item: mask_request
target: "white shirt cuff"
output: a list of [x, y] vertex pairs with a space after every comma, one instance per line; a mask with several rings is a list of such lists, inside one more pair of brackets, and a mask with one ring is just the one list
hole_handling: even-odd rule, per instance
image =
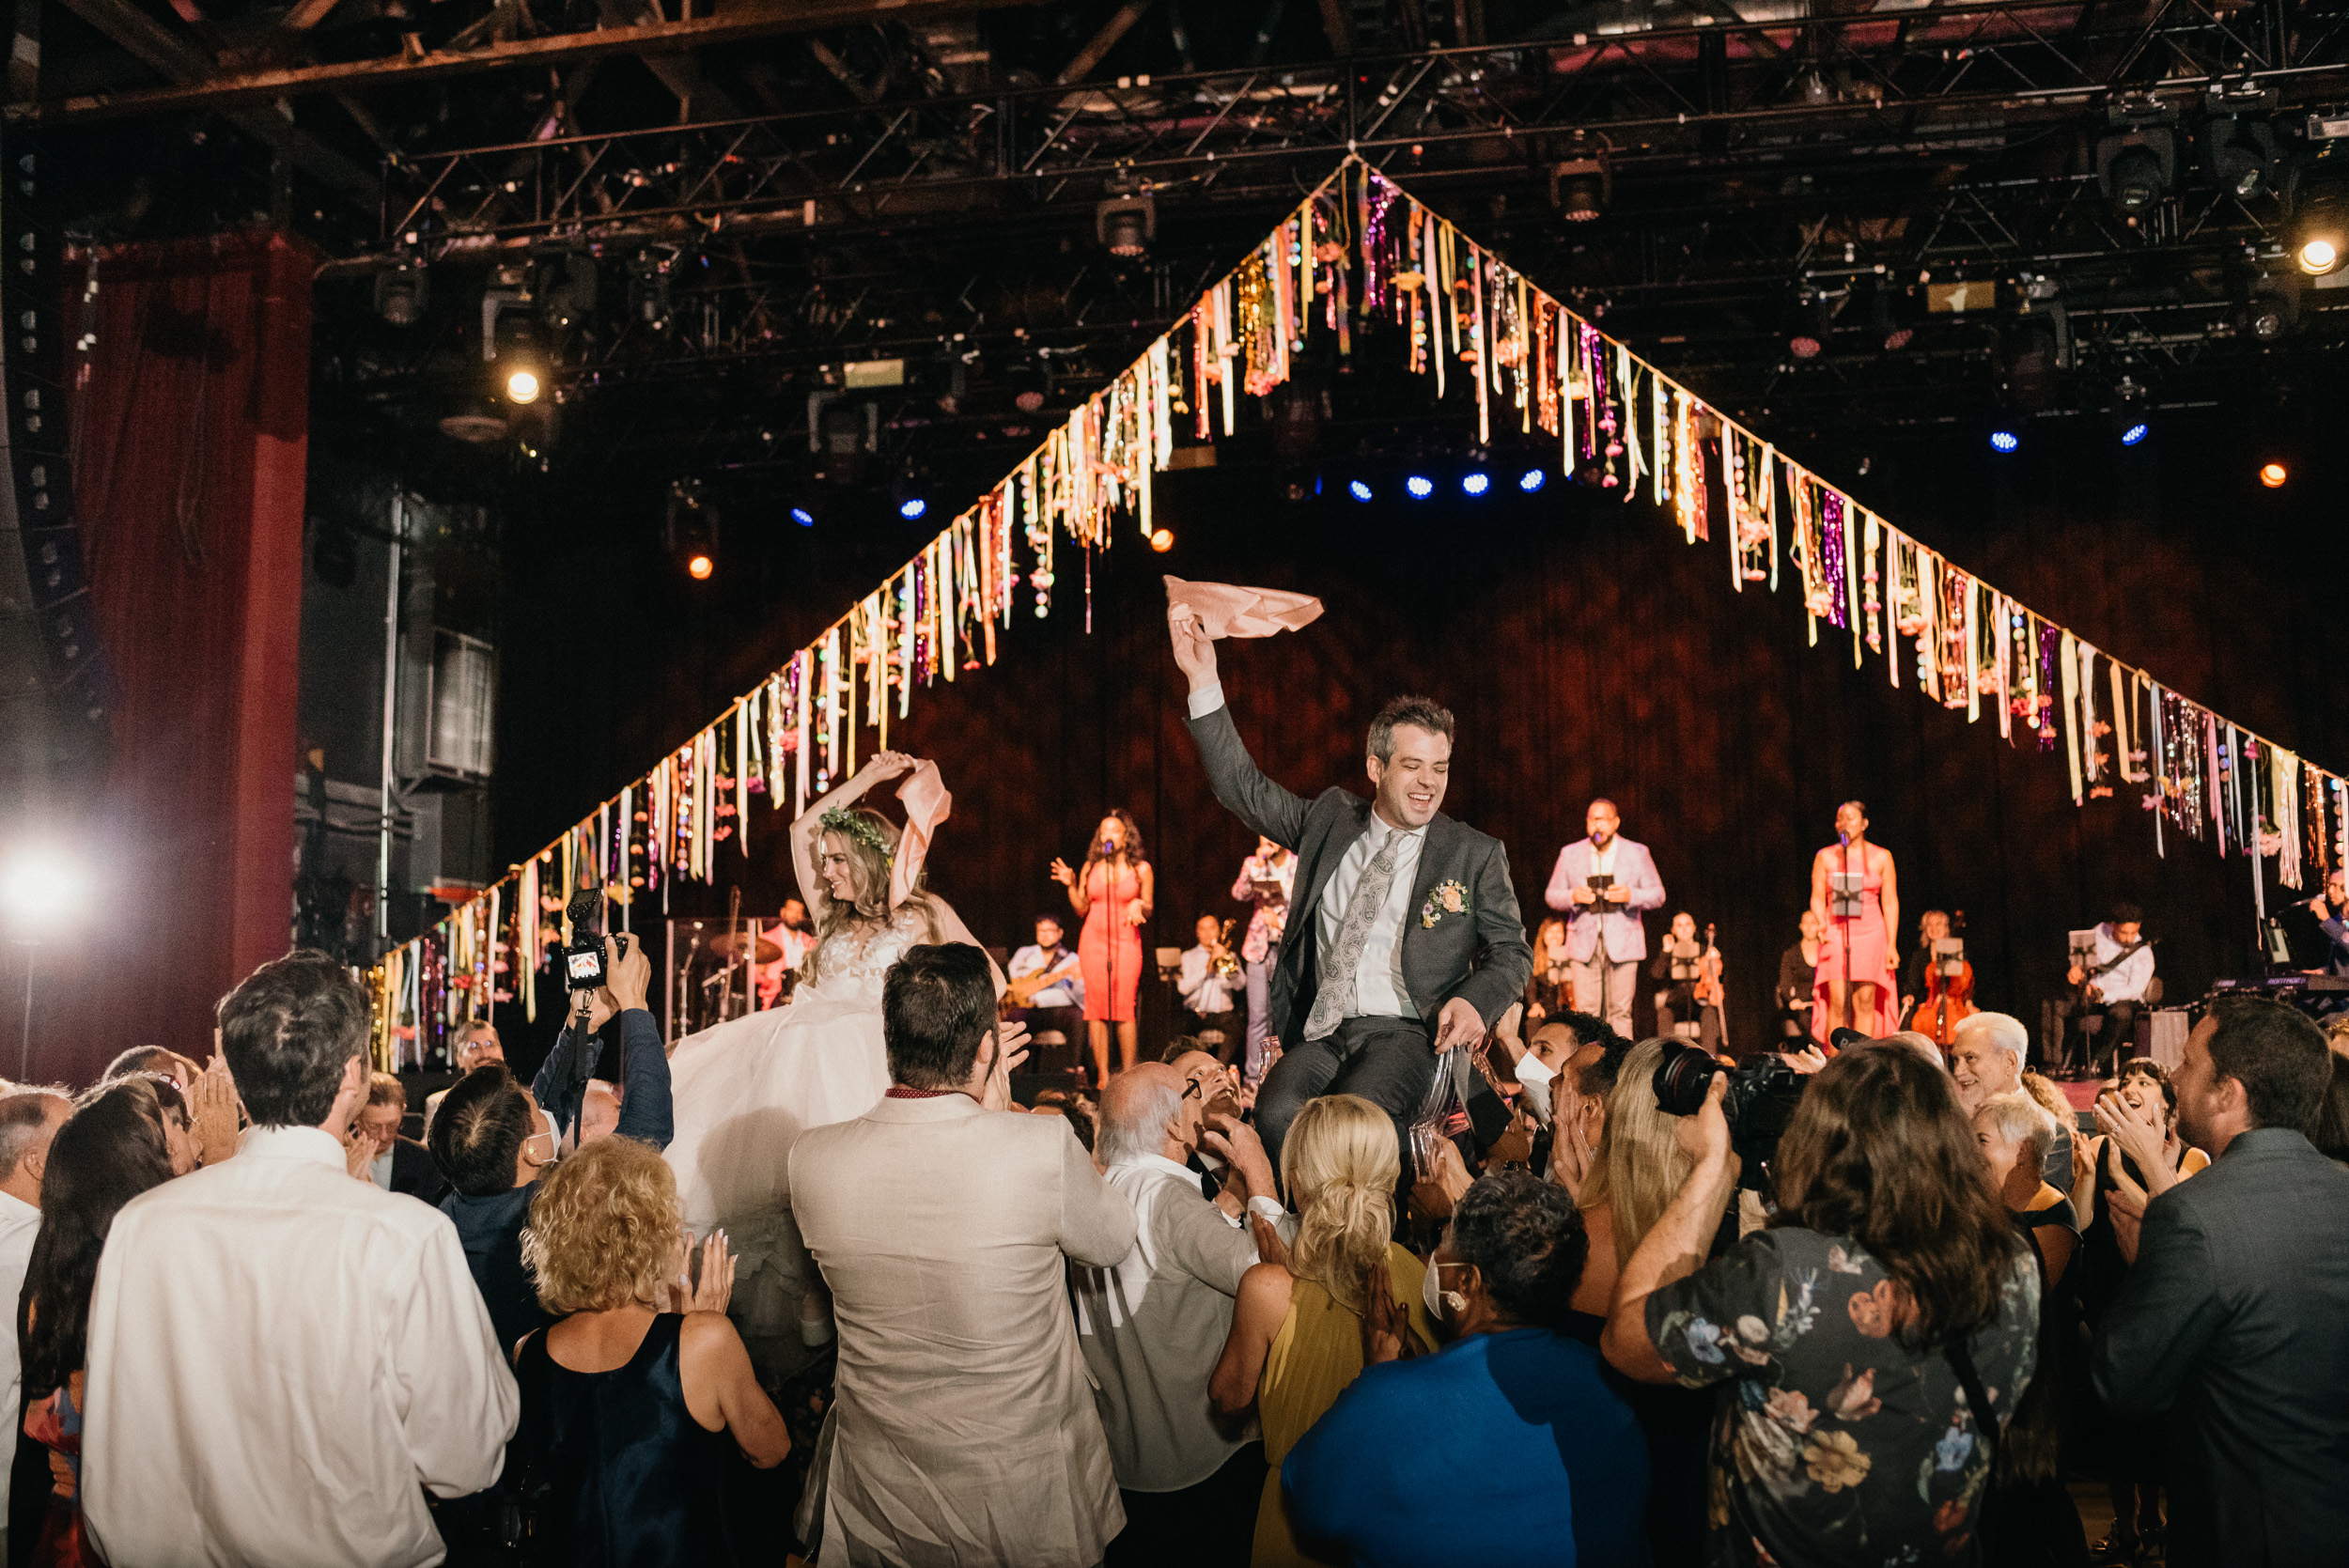
[[1278, 1200], [1264, 1196], [1252, 1196], [1248, 1201], [1246, 1206], [1248, 1213], [1259, 1216], [1277, 1227], [1287, 1212]]
[[1207, 716], [1224, 706], [1224, 694], [1220, 681], [1189, 693], [1188, 702], [1189, 717], [1194, 721]]

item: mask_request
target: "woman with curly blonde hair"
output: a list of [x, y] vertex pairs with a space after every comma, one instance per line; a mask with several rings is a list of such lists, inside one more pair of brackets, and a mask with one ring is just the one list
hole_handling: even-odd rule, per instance
[[[882, 752], [848, 781], [814, 802], [789, 828], [793, 862], [819, 935], [788, 1003], [723, 1023], [680, 1041], [671, 1060], [675, 1131], [666, 1157], [677, 1175], [687, 1224], [699, 1234], [723, 1226], [739, 1250], [742, 1275], [734, 1314], [762, 1364], [795, 1368], [799, 1344], [820, 1344], [832, 1336], [827, 1297], [789, 1212], [787, 1157], [802, 1132], [863, 1115], [890, 1086], [880, 1005], [882, 976], [911, 945], [942, 942], [976, 943], [953, 908], [923, 888], [929, 839], [952, 805], [933, 763]], [[901, 775], [902, 828], [859, 800], [878, 784]]]
[[1279, 1479], [1285, 1455], [1363, 1369], [1365, 1337], [1379, 1333], [1400, 1338], [1405, 1356], [1434, 1348], [1436, 1337], [1423, 1303], [1424, 1267], [1409, 1250], [1392, 1242], [1394, 1194], [1401, 1170], [1394, 1123], [1386, 1112], [1361, 1096], [1339, 1094], [1310, 1100], [1291, 1126], [1281, 1151], [1281, 1173], [1299, 1224], [1285, 1262], [1261, 1262], [1243, 1274], [1225, 1346], [1210, 1385], [1210, 1398], [1227, 1415], [1257, 1405], [1268, 1467], [1251, 1560], [1258, 1567], [1320, 1563], [1299, 1545], [1290, 1526]]
[[742, 1341], [723, 1313], [734, 1270], [721, 1236], [702, 1249], [700, 1281], [689, 1292], [684, 1274], [689, 1252], [673, 1175], [658, 1152], [629, 1138], [599, 1139], [558, 1165], [539, 1184], [522, 1250], [543, 1306], [561, 1320], [523, 1340], [515, 1356], [522, 1407], [507, 1467], [507, 1483], [534, 1500], [531, 1562], [623, 1562], [649, 1567], [747, 1561], [763, 1544], [747, 1541], [728, 1518], [723, 1480], [728, 1437], [754, 1467], [770, 1469], [789, 1452], [782, 1417], [756, 1380]]

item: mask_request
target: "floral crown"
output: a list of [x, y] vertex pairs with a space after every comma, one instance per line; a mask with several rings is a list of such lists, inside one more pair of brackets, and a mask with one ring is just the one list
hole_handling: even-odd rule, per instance
[[835, 807], [826, 811], [819, 820], [819, 830], [837, 832], [863, 845], [876, 854], [886, 863], [894, 862], [894, 852], [884, 834], [870, 817], [848, 809]]

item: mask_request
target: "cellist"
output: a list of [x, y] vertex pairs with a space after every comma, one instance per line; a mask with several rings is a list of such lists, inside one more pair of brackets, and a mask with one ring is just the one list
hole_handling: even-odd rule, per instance
[[1905, 971], [1902, 1001], [1904, 1027], [1923, 1032], [1946, 1048], [1952, 1042], [1956, 1023], [1979, 1010], [1973, 1001], [1974, 977], [1970, 963], [1960, 956], [1955, 961], [1955, 973], [1946, 972], [1951, 967], [1937, 951], [1937, 944], [1951, 939], [1954, 932], [1949, 913], [1932, 908], [1921, 917], [1918, 941]]

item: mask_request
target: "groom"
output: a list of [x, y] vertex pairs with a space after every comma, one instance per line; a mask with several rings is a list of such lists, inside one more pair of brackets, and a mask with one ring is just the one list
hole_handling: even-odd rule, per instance
[[1287, 1127], [1310, 1098], [1345, 1092], [1369, 1099], [1394, 1118], [1408, 1177], [1408, 1128], [1433, 1083], [1437, 1054], [1474, 1044], [1525, 989], [1532, 964], [1501, 843], [1439, 814], [1448, 779], [1454, 725], [1451, 712], [1423, 697], [1397, 697], [1369, 728], [1366, 766], [1374, 800], [1333, 785], [1309, 803], [1263, 775], [1249, 756], [1224, 704], [1214, 648], [1197, 613], [1180, 602], [1170, 605], [1170, 630], [1176, 662], [1188, 678], [1190, 725], [1217, 798], [1252, 830], [1294, 851], [1299, 861], [1290, 914], [1270, 991], [1268, 1027], [1285, 1048], [1258, 1093], [1256, 1126], [1276, 1169]]

